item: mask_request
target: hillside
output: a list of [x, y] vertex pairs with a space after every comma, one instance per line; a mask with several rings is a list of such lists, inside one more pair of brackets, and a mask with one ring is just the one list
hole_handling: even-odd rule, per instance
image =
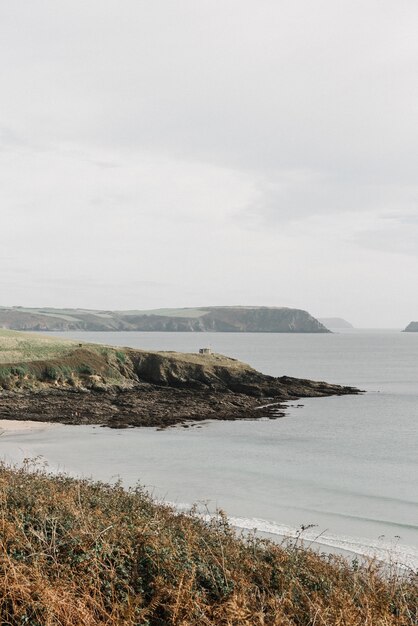
[[204, 522], [197, 514], [177, 513], [168, 507], [154, 502], [140, 487], [125, 492], [120, 485], [113, 486], [60, 476], [50, 476], [35, 467], [31, 471], [13, 470], [0, 464], [2, 539], [0, 543], [0, 620], [3, 625], [56, 626], [140, 626], [311, 626], [315, 624], [354, 626], [408, 626], [416, 623], [416, 576], [384, 572], [377, 563], [348, 562], [340, 557], [319, 555], [307, 548], [297, 539], [278, 546], [257, 536], [238, 537], [222, 512], [216, 517]]
[[278, 378], [262, 374], [246, 364], [226, 356], [215, 354], [202, 355], [171, 352], [156, 352], [58, 340], [53, 338], [3, 330], [0, 333], [0, 418], [45, 421], [57, 421], [74, 424], [105, 424], [112, 427], [143, 426], [157, 426], [164, 427], [177, 423], [193, 422], [209, 419], [228, 420], [283, 416], [283, 402], [302, 397], [315, 397], [358, 393], [354, 388], [282, 376]]
[[403, 332], [418, 332], [418, 322], [412, 321], [404, 330]]
[[120, 311], [99, 311], [78, 309], [29, 308], [17, 307], [0, 307], [0, 327], [17, 330], [44, 331], [68, 331], [72, 330], [95, 331], [123, 331], [222, 332], [324, 333], [329, 332], [327, 328], [307, 312], [300, 309], [267, 307], [216, 307]]
[[323, 324], [326, 328], [331, 329], [350, 329], [354, 328], [352, 324], [342, 318], [336, 317], [328, 317], [326, 318], [318, 318], [318, 321]]

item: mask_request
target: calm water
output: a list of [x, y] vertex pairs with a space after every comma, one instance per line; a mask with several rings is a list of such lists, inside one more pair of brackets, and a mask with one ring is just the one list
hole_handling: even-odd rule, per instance
[[52, 467], [107, 480], [120, 476], [128, 484], [140, 482], [150, 488], [156, 496], [180, 505], [198, 501], [205, 502], [210, 510], [220, 507], [227, 511], [238, 527], [259, 529], [272, 534], [291, 533], [302, 525], [315, 524], [305, 535], [312, 540], [321, 533], [321, 544], [366, 553], [371, 549], [381, 556], [389, 548], [402, 560], [418, 567], [418, 459], [417, 451], [418, 409], [418, 334], [407, 334], [396, 331], [363, 331], [332, 335], [145, 333], [55, 333], [78, 340], [146, 348], [191, 351], [210, 345], [213, 350], [244, 360], [263, 372], [275, 375], [285, 374], [359, 386], [368, 392], [360, 396], [302, 400], [303, 407], [290, 406], [286, 417], [275, 421], [233, 422], [213, 422], [189, 429], [177, 428], [161, 432], [150, 429], [116, 431], [97, 427], [56, 427], [39, 432], [4, 434], [0, 440], [0, 453], [7, 459], [20, 460], [25, 456], [43, 455]]

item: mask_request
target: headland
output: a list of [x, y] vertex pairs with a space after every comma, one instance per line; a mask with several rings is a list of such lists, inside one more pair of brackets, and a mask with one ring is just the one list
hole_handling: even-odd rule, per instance
[[293, 378], [285, 376], [277, 377], [268, 376], [237, 360], [218, 354], [190, 354], [175, 352], [155, 352], [59, 340], [53, 338], [2, 330], [0, 334], [0, 419], [46, 421], [70, 424], [100, 424], [115, 428], [147, 426], [165, 427], [180, 423], [185, 425], [208, 419], [227, 420], [269, 418], [284, 416], [285, 403], [299, 398], [352, 394], [358, 393], [358, 389], [323, 382]]

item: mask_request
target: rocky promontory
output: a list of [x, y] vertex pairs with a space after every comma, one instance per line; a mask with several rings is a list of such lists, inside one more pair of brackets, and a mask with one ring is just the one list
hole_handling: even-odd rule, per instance
[[[228, 420], [282, 417], [285, 402], [305, 397], [317, 397], [358, 393], [358, 389], [327, 383], [293, 378], [268, 376], [237, 360], [219, 354], [189, 354], [173, 352], [153, 352], [123, 348], [66, 342], [44, 346], [42, 342], [28, 345], [25, 337], [17, 347], [3, 352], [3, 361], [0, 365], [0, 419], [47, 421], [71, 424], [100, 424], [113, 427], [148, 426], [166, 427], [178, 423], [185, 424], [209, 419]], [[15, 356], [13, 361], [4, 361], [8, 354]], [[27, 355], [26, 360], [19, 359], [23, 354]]]
[[409, 324], [404, 330], [403, 332], [418, 332], [418, 321], [413, 321], [409, 323]]

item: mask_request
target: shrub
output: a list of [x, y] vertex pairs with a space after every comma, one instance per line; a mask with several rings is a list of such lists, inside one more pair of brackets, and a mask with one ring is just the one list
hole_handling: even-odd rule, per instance
[[0, 624], [17, 625], [116, 626], [310, 626], [314, 624], [354, 626], [411, 626], [417, 618], [417, 578], [384, 571], [374, 562], [352, 565], [341, 557], [321, 556], [294, 543], [279, 546], [252, 535], [239, 540], [223, 514], [206, 523], [194, 515], [176, 514], [171, 508], [155, 504], [141, 488], [124, 491], [119, 483], [113, 486], [60, 476], [50, 477], [41, 470], [13, 470], [0, 464]]
[[120, 351], [116, 351], [115, 353], [118, 361], [123, 364], [126, 362], [126, 355], [124, 352]]
[[82, 375], [93, 375], [94, 373], [94, 369], [88, 364], [82, 364], [77, 367], [77, 372]]
[[11, 373], [21, 378], [25, 377], [29, 372], [28, 367], [27, 367], [23, 365], [17, 365], [19, 366], [15, 366], [11, 367]]
[[54, 381], [58, 379], [59, 377], [60, 372], [59, 368], [53, 365], [49, 364], [47, 364], [44, 368], [43, 372], [43, 376], [45, 380], [50, 380]]
[[10, 367], [0, 367], [0, 386], [3, 388], [8, 388], [10, 384], [11, 380], [11, 376], [12, 372]]

